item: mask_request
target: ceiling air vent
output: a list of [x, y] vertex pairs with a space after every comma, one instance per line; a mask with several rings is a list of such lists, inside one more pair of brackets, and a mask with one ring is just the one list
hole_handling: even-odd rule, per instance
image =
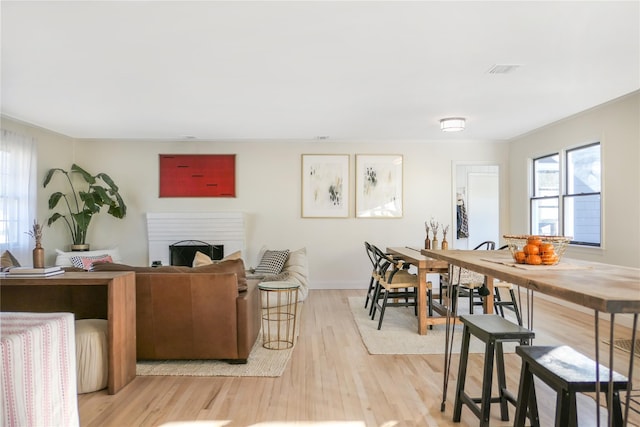
[[520, 65], [518, 64], [496, 64], [491, 67], [488, 71], [489, 74], [505, 74], [510, 73], [514, 71], [520, 67]]

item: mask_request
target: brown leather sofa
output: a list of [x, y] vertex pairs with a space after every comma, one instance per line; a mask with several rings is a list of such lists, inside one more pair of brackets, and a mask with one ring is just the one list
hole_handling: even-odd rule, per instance
[[258, 280], [247, 280], [242, 260], [231, 260], [203, 267], [135, 267], [119, 264], [94, 264], [93, 271], [136, 271], [136, 282], [137, 360], [176, 359], [220, 359], [235, 363], [245, 363], [260, 331], [261, 313]]

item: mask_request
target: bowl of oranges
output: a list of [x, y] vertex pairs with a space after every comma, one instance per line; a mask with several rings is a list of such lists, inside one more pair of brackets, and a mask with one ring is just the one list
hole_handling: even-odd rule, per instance
[[515, 262], [519, 264], [540, 265], [553, 265], [558, 264], [571, 240], [571, 237], [557, 236], [523, 235], [504, 235], [503, 237], [507, 243]]

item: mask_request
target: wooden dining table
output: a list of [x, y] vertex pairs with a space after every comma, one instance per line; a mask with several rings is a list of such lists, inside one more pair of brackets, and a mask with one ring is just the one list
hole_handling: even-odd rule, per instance
[[[607, 313], [610, 317], [609, 343], [613, 343], [616, 315], [624, 315], [628, 314], [632, 316], [632, 343], [628, 371], [628, 379], [633, 379], [634, 342], [635, 344], [640, 308], [640, 269], [636, 268], [565, 258], [558, 264], [553, 266], [534, 266], [515, 264], [509, 253], [497, 251], [449, 250], [432, 250], [422, 249], [421, 254], [427, 257], [438, 260], [485, 275], [488, 289], [493, 295], [493, 281], [497, 279], [583, 307], [593, 310], [595, 322], [595, 361], [599, 363], [599, 339], [598, 334], [600, 313]], [[629, 382], [626, 399], [626, 410], [628, 411], [632, 381]], [[613, 371], [613, 344], [609, 351], [609, 368]], [[629, 416], [625, 415], [625, 424]]]
[[423, 335], [427, 334], [429, 325], [444, 324], [446, 320], [442, 309], [436, 306], [433, 315], [429, 315], [427, 296], [427, 274], [436, 274], [447, 273], [449, 266], [449, 262], [438, 260], [421, 254], [420, 249], [407, 247], [386, 247], [387, 254], [400, 258], [413, 265], [417, 268], [419, 281], [418, 290], [417, 306], [418, 310], [418, 334]]

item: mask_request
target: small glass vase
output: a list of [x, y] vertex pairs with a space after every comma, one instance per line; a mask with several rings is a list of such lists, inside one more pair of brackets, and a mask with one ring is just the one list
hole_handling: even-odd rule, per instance
[[424, 245], [424, 249], [430, 249], [431, 247], [431, 242], [429, 238], [429, 233], [427, 233], [427, 235], [425, 239]]
[[44, 255], [44, 248], [42, 248], [41, 243], [37, 242], [36, 246], [33, 250], [33, 267], [36, 268], [44, 268], [45, 266]]

